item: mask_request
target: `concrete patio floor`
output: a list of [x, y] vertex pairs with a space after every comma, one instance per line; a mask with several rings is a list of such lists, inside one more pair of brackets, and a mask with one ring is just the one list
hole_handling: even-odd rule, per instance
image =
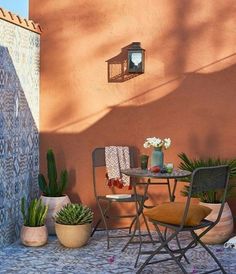
[[[133, 268], [137, 252], [137, 245], [130, 245], [125, 252], [122, 253], [121, 250], [128, 238], [116, 239], [112, 240], [111, 247], [108, 251], [106, 248], [106, 238], [104, 232], [97, 232], [85, 247], [77, 249], [70, 249], [62, 247], [55, 236], [50, 237], [47, 245], [37, 248], [31, 248], [23, 246], [19, 241], [9, 246], [0, 249], [0, 273], [12, 273], [29, 274], [50, 273], [81, 274], [94, 273], [98, 274], [111, 273], [134, 273], [137, 271]], [[199, 273], [211, 269], [215, 266], [213, 262], [201, 247], [197, 247], [194, 251], [190, 251], [186, 254], [192, 265], [185, 264], [188, 273]], [[227, 273], [231, 274], [236, 273], [236, 249], [224, 249], [221, 244], [216, 246], [210, 246], [215, 252], [218, 258], [222, 263]], [[143, 272], [147, 274], [156, 273], [160, 274], [163, 273], [173, 274], [182, 273], [178, 267], [174, 262], [170, 261], [156, 265], [148, 265]], [[189, 238], [188, 235], [182, 235], [182, 241], [187, 242]], [[140, 261], [143, 262], [146, 256], [142, 255]], [[122, 231], [116, 231], [116, 234], [124, 232]]]

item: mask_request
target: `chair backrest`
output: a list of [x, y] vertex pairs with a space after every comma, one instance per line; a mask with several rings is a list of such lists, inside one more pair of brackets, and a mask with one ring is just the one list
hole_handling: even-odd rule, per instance
[[221, 191], [221, 206], [217, 217], [214, 223], [217, 224], [222, 214], [225, 202], [227, 192], [228, 188], [229, 176], [229, 166], [225, 165], [220, 165], [222, 166], [204, 167], [198, 168], [194, 170], [191, 177], [191, 181], [189, 186], [188, 197], [184, 214], [182, 224], [184, 224], [187, 217], [188, 211], [190, 205], [190, 201], [193, 194], [197, 194], [210, 191]]
[[[92, 153], [92, 160], [93, 176], [93, 180], [94, 190], [95, 196], [97, 196], [96, 183], [96, 168], [100, 167], [104, 167], [106, 166], [105, 157], [105, 147], [100, 147], [102, 148], [95, 148]], [[134, 147], [129, 147], [130, 159], [130, 168], [135, 167], [135, 161], [136, 151]]]
[[203, 167], [199, 168], [194, 171], [192, 175], [192, 190], [191, 188], [192, 194], [196, 194], [202, 192], [212, 191], [224, 189], [225, 190], [227, 186], [228, 182], [229, 171], [229, 167], [225, 165], [221, 165], [223, 166]]

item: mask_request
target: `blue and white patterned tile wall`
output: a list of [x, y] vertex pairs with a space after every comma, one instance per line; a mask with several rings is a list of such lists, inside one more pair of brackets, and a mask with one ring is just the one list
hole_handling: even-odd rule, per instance
[[16, 240], [19, 236], [19, 232], [22, 221], [20, 210], [20, 203], [21, 197], [25, 196], [28, 200], [38, 194], [37, 176], [39, 171], [39, 136], [38, 132], [39, 118], [39, 61], [40, 35], [13, 24], [0, 19], [0, 246], [8, 244]]

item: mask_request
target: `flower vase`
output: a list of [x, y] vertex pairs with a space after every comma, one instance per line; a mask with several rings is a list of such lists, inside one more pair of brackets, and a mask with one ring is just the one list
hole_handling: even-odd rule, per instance
[[151, 167], [155, 166], [159, 166], [161, 168], [163, 167], [164, 157], [164, 155], [161, 149], [162, 148], [154, 148], [154, 149], [151, 156]]

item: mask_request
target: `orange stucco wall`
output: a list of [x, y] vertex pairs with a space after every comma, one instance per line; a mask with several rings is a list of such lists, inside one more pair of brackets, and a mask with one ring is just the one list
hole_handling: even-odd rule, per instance
[[[49, 146], [53, 148], [57, 156], [59, 169], [66, 166], [70, 172], [70, 180], [69, 193], [73, 201], [80, 201], [95, 208], [92, 185], [91, 160], [91, 152], [96, 147], [125, 144], [135, 146], [142, 152], [151, 153], [142, 146], [144, 138], [152, 136], [167, 137], [172, 138], [172, 147], [165, 152], [165, 160], [178, 164], [177, 153], [184, 151], [191, 156], [219, 156], [223, 158], [236, 156], [236, 130], [235, 126], [236, 108], [236, 5], [234, 0], [219, 1], [161, 0], [118, 0], [66, 0], [60, 1], [30, 0], [30, 18], [40, 23], [43, 29], [41, 40], [41, 118], [40, 134], [41, 168], [45, 172], [45, 154]], [[134, 41], [139, 41], [146, 52], [146, 60], [145, 73], [122, 82], [108, 82], [107, 60], [114, 59], [122, 49]], [[166, 199], [166, 194], [153, 189], [151, 197]], [[183, 186], [180, 182], [178, 190]]]

